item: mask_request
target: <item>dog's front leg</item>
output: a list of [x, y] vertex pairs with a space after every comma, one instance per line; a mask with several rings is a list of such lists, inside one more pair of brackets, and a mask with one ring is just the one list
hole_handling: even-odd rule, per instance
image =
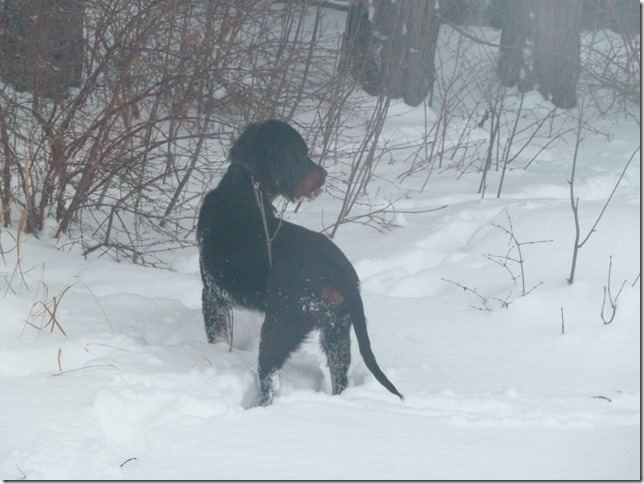
[[222, 341], [232, 344], [232, 302], [228, 294], [222, 288], [218, 286], [211, 274], [210, 274], [202, 268], [201, 272], [203, 284], [202, 299], [202, 307], [207, 338], [209, 343], [213, 343]]
[[298, 348], [306, 336], [313, 328], [312, 324], [307, 323], [300, 318], [283, 315], [277, 315], [267, 312], [261, 331], [261, 336], [259, 348], [259, 363], [258, 367], [259, 385], [259, 405], [267, 406], [272, 403], [275, 392], [273, 378], [292, 352]]

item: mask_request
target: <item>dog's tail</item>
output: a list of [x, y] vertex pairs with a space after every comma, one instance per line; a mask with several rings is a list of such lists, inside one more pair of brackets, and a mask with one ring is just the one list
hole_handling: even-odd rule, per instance
[[391, 382], [380, 368], [376, 361], [375, 357], [372, 351], [366, 325], [366, 319], [362, 302], [359, 295], [351, 299], [354, 301], [349, 301], [350, 315], [352, 320], [358, 343], [360, 352], [367, 367], [378, 381], [388, 390], [392, 393], [396, 395], [403, 401], [404, 397]]

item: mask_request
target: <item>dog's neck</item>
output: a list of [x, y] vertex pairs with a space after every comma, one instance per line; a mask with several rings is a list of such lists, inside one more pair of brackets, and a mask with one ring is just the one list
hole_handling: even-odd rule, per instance
[[244, 162], [238, 161], [233, 161], [235, 162], [231, 162], [231, 166], [238, 166], [242, 167], [248, 171], [251, 175], [252, 176], [257, 179], [259, 178], [257, 173], [256, 171], [251, 165]]
[[[265, 189], [265, 187], [261, 187], [260, 178], [256, 171], [249, 165], [245, 163], [241, 162], [231, 162], [231, 166], [238, 166], [243, 168], [250, 174], [250, 178], [252, 183], [252, 188], [256, 193], [261, 193], [264, 203], [267, 203], [269, 207], [272, 207], [272, 203], [274, 198], [272, 194]], [[276, 210], [273, 207], [272, 210]]]

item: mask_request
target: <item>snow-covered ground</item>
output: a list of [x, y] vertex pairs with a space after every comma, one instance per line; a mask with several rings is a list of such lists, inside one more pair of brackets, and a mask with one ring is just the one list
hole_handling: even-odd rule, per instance
[[[353, 262], [360, 277], [373, 348], [381, 367], [406, 397], [403, 403], [380, 386], [364, 366], [354, 340], [351, 385], [341, 396], [332, 396], [325, 363], [315, 336], [286, 363], [280, 378], [280, 395], [269, 409], [253, 407], [258, 390], [255, 371], [261, 315], [237, 310], [234, 322], [234, 348], [206, 343], [201, 314], [201, 285], [196, 247], [168, 254], [169, 270], [143, 267], [56, 249], [57, 242], [45, 234], [39, 239], [4, 228], [0, 233], [0, 478], [11, 479], [640, 479], [640, 161], [637, 153], [594, 233], [580, 251], [575, 282], [567, 284], [575, 233], [568, 189], [576, 134], [571, 132], [543, 150], [527, 170], [522, 169], [535, 150], [507, 173], [501, 198], [495, 198], [500, 172], [489, 173], [490, 190], [483, 201], [477, 191], [482, 175], [474, 170], [459, 177], [454, 170], [435, 171], [421, 193], [427, 172], [397, 181], [405, 166], [395, 160], [379, 166], [371, 200], [374, 207], [407, 192], [394, 206], [399, 213], [389, 215], [395, 227], [382, 233], [360, 223], [343, 225], [334, 239]], [[590, 125], [580, 152], [575, 183], [583, 238], [593, 225], [629, 157], [640, 144], [639, 123], [631, 117], [598, 118], [587, 112]], [[318, 231], [331, 224], [340, 209], [340, 201], [326, 193], [285, 218]], [[396, 105], [386, 126], [387, 139], [403, 142], [422, 127], [423, 112]], [[605, 325], [600, 313], [612, 255], [611, 292], [614, 299], [623, 284], [613, 322]], [[506, 230], [511, 231], [521, 245], [526, 296], [522, 294], [518, 255]], [[541, 96], [531, 93], [528, 101], [537, 105]], [[336, 176], [345, 166], [328, 167]], [[568, 122], [574, 128], [574, 109]]]

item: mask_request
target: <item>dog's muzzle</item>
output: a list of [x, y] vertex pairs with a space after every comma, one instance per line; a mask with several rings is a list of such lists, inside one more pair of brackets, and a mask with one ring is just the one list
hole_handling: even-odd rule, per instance
[[298, 199], [302, 197], [306, 197], [312, 199], [318, 196], [322, 192], [322, 188], [325, 182], [327, 173], [322, 167], [315, 165], [315, 170], [310, 172], [307, 176], [298, 183], [294, 190], [295, 198]]

